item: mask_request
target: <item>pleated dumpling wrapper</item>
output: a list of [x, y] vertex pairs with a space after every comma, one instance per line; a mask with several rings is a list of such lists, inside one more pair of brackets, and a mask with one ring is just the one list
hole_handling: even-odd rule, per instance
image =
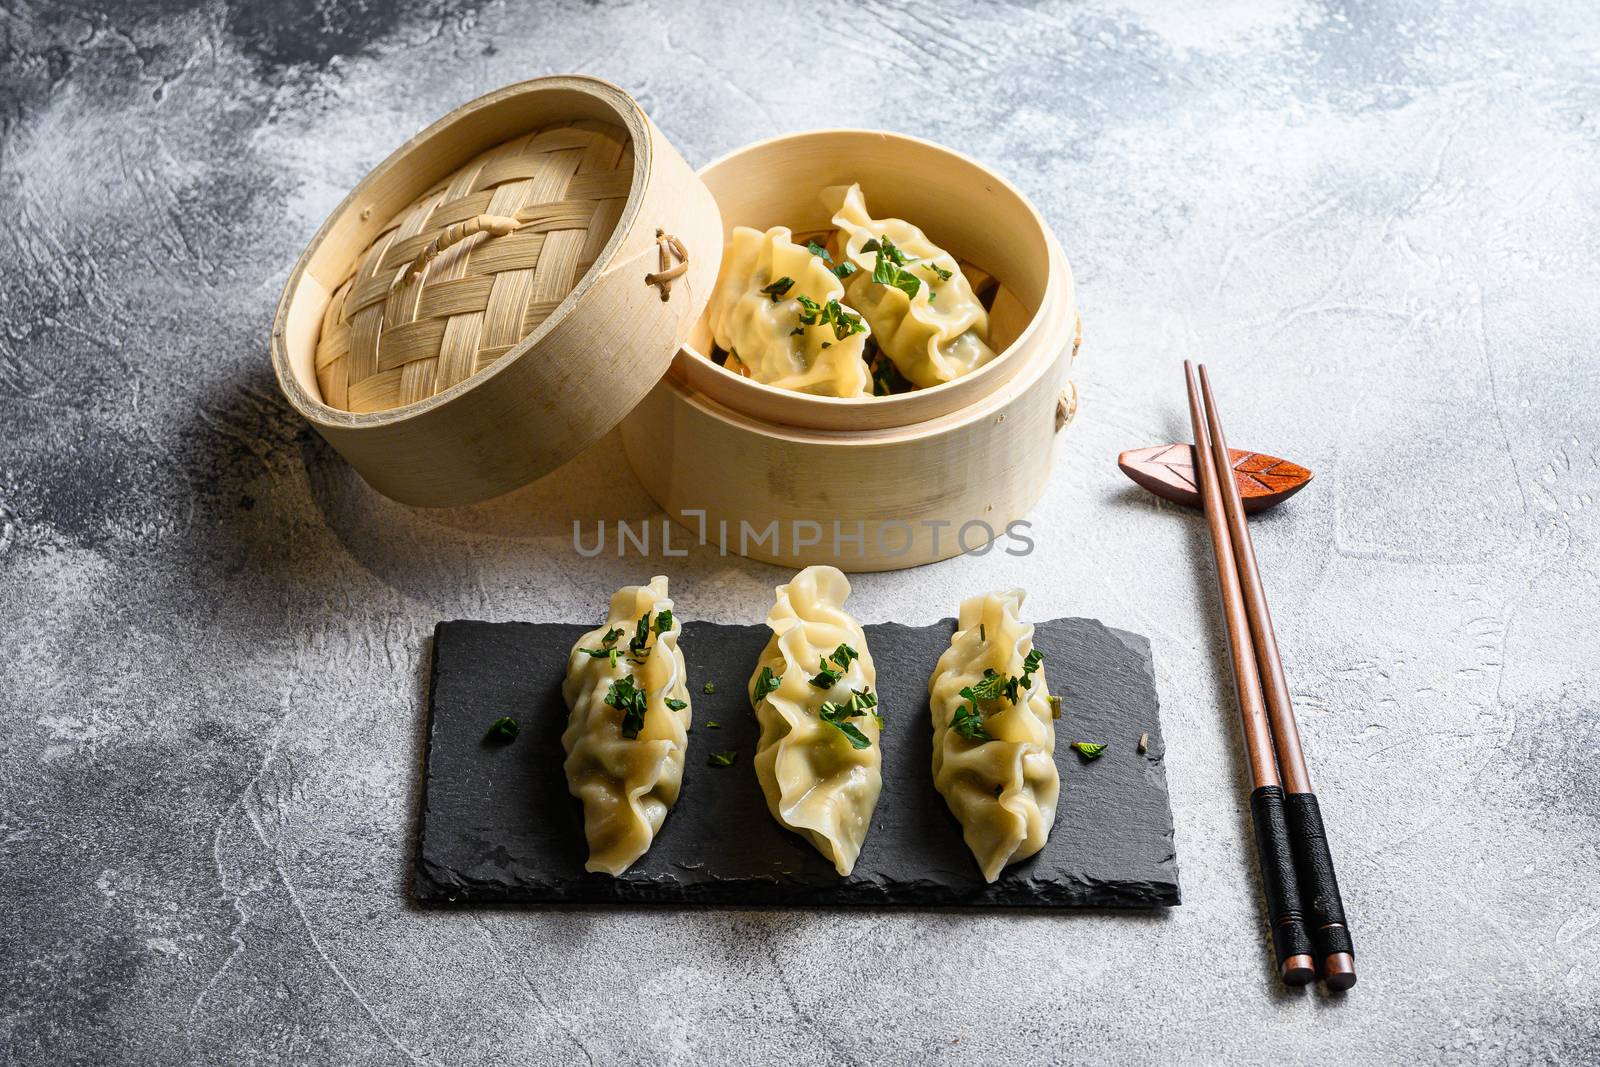
[[585, 870], [620, 875], [647, 851], [680, 793], [691, 713], [684, 656], [677, 646], [681, 628], [668, 595], [668, 578], [657, 575], [645, 586], [624, 586], [612, 596], [606, 622], [580, 637], [571, 651], [563, 692], [570, 716], [561, 740], [567, 755], [564, 766], [570, 792], [582, 802], [589, 855]]
[[794, 241], [790, 230], [782, 226], [763, 231], [741, 226], [734, 229], [709, 306], [709, 321], [715, 343], [730, 354], [729, 369], [740, 369], [755, 381], [780, 388], [822, 396], [851, 397], [871, 395], [872, 383], [863, 352], [870, 331], [859, 314], [842, 304], [846, 288], [824, 258]]
[[882, 786], [880, 735], [874, 665], [861, 624], [843, 608], [851, 587], [842, 572], [832, 566], [810, 566], [776, 589], [776, 601], [766, 620], [772, 634], [748, 687], [760, 730], [754, 766], [771, 814], [781, 825], [808, 839], [845, 877], [851, 873], [860, 854]]
[[1052, 706], [1042, 665], [1043, 654], [1032, 647], [1034, 627], [1018, 618], [1025, 593], [1014, 590], [968, 598], [960, 607], [958, 627], [947, 650], [941, 655], [930, 681], [933, 745], [932, 766], [935, 784], [963, 829], [965, 839], [987, 882], [994, 882], [1006, 866], [1034, 855], [1043, 848], [1054, 821], [1060, 784], [1054, 757], [1055, 741]]
[[929, 240], [919, 227], [898, 218], [871, 218], [859, 185], [826, 188], [821, 195], [844, 244], [841, 259], [856, 268], [845, 285], [846, 301], [864, 317], [879, 347], [908, 381], [924, 389], [967, 375], [996, 357], [988, 343], [989, 317], [954, 256]]

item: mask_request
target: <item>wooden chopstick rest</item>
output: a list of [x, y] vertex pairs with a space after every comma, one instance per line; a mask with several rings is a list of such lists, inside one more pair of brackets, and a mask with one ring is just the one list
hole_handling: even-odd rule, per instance
[[[1199, 509], [1203, 506], [1194, 468], [1195, 449], [1191, 444], [1177, 443], [1127, 450], [1118, 455], [1118, 466], [1132, 481], [1159, 497], [1178, 504]], [[1310, 470], [1290, 461], [1262, 453], [1232, 448], [1228, 452], [1233, 479], [1240, 491], [1245, 512], [1253, 514], [1282, 503], [1309, 483], [1313, 476]]]

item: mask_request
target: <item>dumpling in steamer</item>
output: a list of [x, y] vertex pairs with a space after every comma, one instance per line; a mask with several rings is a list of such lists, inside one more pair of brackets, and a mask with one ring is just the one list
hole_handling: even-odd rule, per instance
[[589, 856], [585, 870], [620, 875], [650, 848], [681, 788], [691, 715], [684, 657], [677, 645], [681, 627], [673, 611], [666, 576], [657, 576], [646, 586], [625, 586], [612, 596], [606, 622], [579, 638], [571, 651], [563, 691], [570, 718], [561, 740], [567, 755], [564, 766], [570, 792], [582, 801]]
[[779, 226], [764, 232], [747, 227], [735, 227], [709, 307], [709, 321], [716, 346], [736, 356], [752, 379], [776, 387], [825, 396], [852, 397], [871, 395], [871, 376], [862, 354], [870, 332], [860, 316], [842, 304], [846, 288], [825, 260], [793, 241], [790, 229]]
[[850, 874], [859, 857], [882, 786], [875, 668], [861, 624], [842, 607], [851, 587], [843, 574], [832, 566], [811, 566], [776, 590], [776, 601], [766, 620], [773, 633], [750, 682], [749, 693], [760, 727], [754, 767], [772, 815], [781, 825], [807, 838], [831, 862], [842, 877]]
[[989, 317], [953, 255], [931, 242], [918, 227], [898, 218], [874, 219], [869, 215], [859, 184], [824, 189], [822, 197], [843, 237], [843, 258], [857, 268], [846, 285], [847, 302], [863, 315], [884, 354], [914, 386], [925, 388], [960, 378], [994, 359], [996, 354], [988, 347]]
[[1043, 654], [1032, 647], [1033, 625], [1020, 622], [1021, 590], [971, 597], [960, 606], [958, 628], [930, 678], [933, 743], [932, 765], [935, 785], [964, 829], [964, 838], [988, 883], [996, 881], [1005, 866], [1034, 855], [1043, 848], [1055, 818], [1060, 782], [1054, 759], [1055, 741], [1053, 714], [1042, 665]]

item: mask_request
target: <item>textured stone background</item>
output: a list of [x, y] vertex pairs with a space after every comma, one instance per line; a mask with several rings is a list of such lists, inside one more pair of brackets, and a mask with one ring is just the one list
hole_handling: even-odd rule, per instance
[[[1162, 3], [777, 5], [207, 2], [8, 5], [0, 99], [0, 713], [0, 1055], [12, 1062], [907, 1062], [1261, 1060], [1582, 1062], [1600, 1057], [1600, 787], [1597, 783], [1600, 293], [1600, 17], [1592, 4], [1221, 2], [1186, 11]], [[650, 562], [574, 558], [566, 517], [652, 513], [608, 442], [545, 482], [481, 508], [414, 513], [375, 496], [285, 409], [268, 372], [265, 335], [278, 290], [303, 243], [345, 190], [411, 131], [477, 93], [529, 75], [587, 70], [624, 84], [694, 163], [774, 132], [826, 125], [884, 126], [949, 142], [1010, 175], [1046, 213], [1075, 263], [1087, 327], [1080, 417], [1062, 442], [1033, 557], [968, 559], [856, 583], [863, 616], [927, 623], [976, 589], [1026, 583], [1037, 615], [1089, 614], [1155, 639], [1186, 905], [1155, 916], [681, 911], [423, 914], [404, 901], [420, 741], [423, 643], [436, 618], [577, 619]], [[1306, 462], [1319, 480], [1257, 532], [1361, 951], [1363, 984], [1345, 998], [1276, 989], [1268, 978], [1228, 681], [1201, 521], [1133, 491], [1111, 464], [1116, 451], [1184, 433], [1178, 360], [1193, 353], [1215, 365], [1235, 440]], [[781, 571], [703, 552], [669, 567], [685, 615], [741, 621], [761, 612]]]

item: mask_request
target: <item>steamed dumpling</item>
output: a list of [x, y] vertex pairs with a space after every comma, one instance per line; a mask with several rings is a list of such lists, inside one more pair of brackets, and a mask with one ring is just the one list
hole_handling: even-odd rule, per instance
[[833, 566], [811, 566], [776, 590], [776, 601], [766, 620], [773, 633], [748, 688], [760, 728], [754, 768], [773, 817], [784, 827], [804, 836], [846, 877], [859, 857], [882, 786], [880, 735], [875, 696], [876, 673], [861, 624], [842, 607], [851, 590], [847, 578]]
[[862, 354], [870, 331], [857, 313], [842, 303], [846, 288], [824, 259], [793, 241], [790, 229], [779, 226], [763, 232], [747, 227], [735, 227], [710, 304], [709, 322], [715, 344], [734, 356], [753, 380], [781, 388], [825, 396], [852, 397], [871, 395], [871, 378]]
[[606, 622], [580, 637], [571, 650], [563, 691], [570, 718], [561, 740], [567, 755], [564, 768], [571, 794], [582, 801], [589, 856], [585, 870], [620, 875], [647, 851], [680, 793], [691, 715], [684, 657], [677, 645], [681, 627], [673, 611], [666, 576], [657, 576], [646, 586], [625, 586], [612, 596]]
[[[988, 315], [953, 256], [930, 241], [918, 227], [898, 218], [874, 219], [869, 215], [859, 185], [829, 187], [821, 195], [843, 237], [843, 259], [857, 267], [846, 285], [847, 302], [863, 315], [884, 354], [914, 386], [926, 388], [954, 380], [990, 362], [996, 355], [988, 346]], [[879, 263], [900, 285], [873, 278]]]
[[1060, 782], [1054, 759], [1055, 740], [1052, 711], [1040, 654], [1032, 648], [1033, 626], [1019, 621], [1022, 590], [971, 597], [960, 606], [958, 628], [930, 679], [934, 784], [963, 828], [964, 837], [987, 882], [994, 882], [1005, 867], [1042, 850], [1055, 818]]

